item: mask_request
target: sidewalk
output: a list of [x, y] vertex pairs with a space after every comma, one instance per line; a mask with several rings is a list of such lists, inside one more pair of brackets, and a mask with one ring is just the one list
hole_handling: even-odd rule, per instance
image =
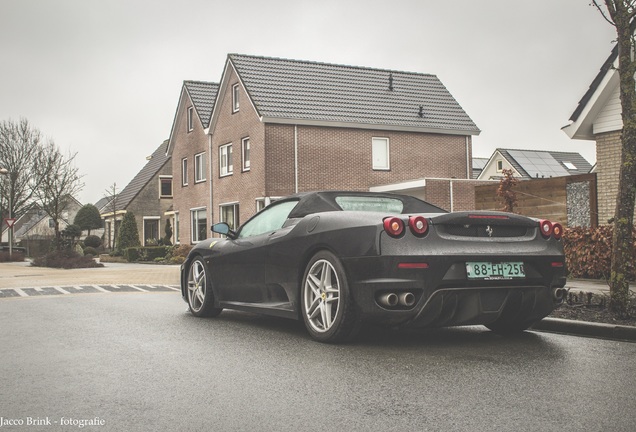
[[104, 268], [74, 269], [70, 270], [41, 267], [32, 267], [28, 261], [18, 263], [0, 263], [0, 288], [14, 288], [56, 286], [71, 286], [81, 284], [144, 284], [179, 285], [179, 265], [168, 265], [125, 263], [104, 263]]

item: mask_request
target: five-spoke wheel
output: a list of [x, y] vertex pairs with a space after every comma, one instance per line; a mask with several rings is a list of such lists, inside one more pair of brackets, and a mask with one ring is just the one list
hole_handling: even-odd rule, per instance
[[353, 336], [357, 329], [357, 322], [344, 269], [338, 259], [331, 252], [323, 251], [316, 254], [308, 263], [303, 280], [301, 299], [302, 315], [306, 326], [310, 334], [314, 339], [324, 342], [338, 342]]
[[199, 257], [194, 259], [190, 265], [188, 272], [187, 287], [187, 297], [190, 310], [193, 315], [201, 317], [206, 316], [217, 316], [223, 309], [214, 307], [214, 298], [204, 261]]

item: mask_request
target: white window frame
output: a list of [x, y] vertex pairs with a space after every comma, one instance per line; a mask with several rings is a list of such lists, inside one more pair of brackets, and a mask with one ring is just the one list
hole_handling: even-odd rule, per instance
[[238, 112], [240, 108], [239, 97], [239, 84], [237, 83], [232, 86], [232, 113], [234, 113]]
[[181, 163], [181, 173], [182, 183], [181, 181], [182, 186], [187, 186], [188, 184], [188, 167], [187, 158], [182, 158]]
[[179, 213], [177, 210], [174, 214], [173, 233], [174, 243], [176, 244], [180, 244], [180, 236], [179, 232], [180, 226], [179, 228], [180, 223], [179, 218]]
[[188, 132], [192, 132], [194, 128], [194, 108], [193, 106], [189, 106], [187, 110], [187, 130]]
[[205, 152], [195, 154], [194, 159], [194, 182], [197, 183], [204, 182], [206, 179]]
[[[173, 196], [173, 192], [174, 186], [172, 181], [173, 177], [171, 176], [164, 175], [160, 175], [159, 178], [159, 198], [172, 198]], [[165, 180], [170, 180], [170, 193], [169, 195], [165, 195], [162, 193], [163, 187], [162, 188], [164, 179]]]
[[502, 172], [503, 170], [503, 160], [499, 159], [500, 160], [496, 160], [496, 171], [498, 172]]
[[[198, 230], [199, 220], [198, 213], [202, 211], [205, 215], [206, 221], [206, 234], [207, 232], [207, 211], [206, 207], [199, 207], [190, 209], [190, 219], [191, 229], [190, 236], [192, 245], [198, 243], [208, 238], [198, 239]], [[194, 223], [195, 218], [194, 220], [195, 212], [197, 216], [196, 223]]]
[[[372, 166], [373, 170], [386, 171], [390, 170], [390, 141], [388, 137], [372, 137]], [[384, 144], [384, 151], [386, 155], [386, 164], [376, 164], [376, 159], [377, 145], [382, 146]]]
[[219, 177], [223, 177], [228, 176], [233, 174], [233, 170], [232, 153], [233, 155], [232, 143], [229, 143], [219, 147]]
[[[242, 162], [242, 172], [250, 171], [251, 163], [251, 142], [249, 136], [241, 139]], [[247, 152], [247, 158], [245, 157]]]
[[146, 229], [146, 223], [144, 223], [148, 220], [154, 220], [158, 221], [157, 224], [157, 234], [158, 238], [155, 240], [159, 240], [162, 238], [161, 235], [161, 217], [159, 216], [143, 216], [142, 231], [143, 239], [142, 237], [142, 242], [143, 246], [147, 246]]
[[262, 210], [266, 207], [266, 198], [257, 198], [255, 201], [255, 207], [256, 213], [257, 213]]
[[240, 222], [239, 212], [240, 210], [239, 201], [234, 201], [236, 202], [231, 202], [223, 203], [219, 205], [219, 214], [220, 222], [224, 222], [229, 223], [225, 220], [224, 215], [223, 209], [226, 207], [235, 207], [233, 212], [234, 216], [234, 220], [232, 222], [231, 227], [234, 231], [238, 230]]

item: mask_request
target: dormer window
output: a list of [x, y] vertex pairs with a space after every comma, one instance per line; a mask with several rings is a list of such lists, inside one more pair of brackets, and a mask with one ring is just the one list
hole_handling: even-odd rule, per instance
[[239, 84], [237, 83], [232, 86], [232, 112], [238, 112], [239, 110]]
[[187, 128], [188, 132], [191, 132], [193, 130], [194, 118], [194, 110], [193, 106], [189, 106], [187, 112]]

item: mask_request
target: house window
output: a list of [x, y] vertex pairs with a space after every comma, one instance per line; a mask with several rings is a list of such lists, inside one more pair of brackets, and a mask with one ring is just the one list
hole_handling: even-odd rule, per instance
[[192, 243], [196, 243], [205, 240], [207, 237], [207, 214], [205, 208], [201, 208], [197, 209], [191, 209], [191, 235]]
[[232, 144], [226, 144], [228, 145], [221, 146], [219, 150], [220, 176], [225, 176], [233, 174], [232, 151]]
[[188, 169], [187, 158], [183, 158], [182, 161], [182, 170], [181, 174], [182, 178], [182, 186], [184, 186], [188, 185]]
[[497, 172], [502, 172], [503, 170], [503, 161], [501, 160], [497, 160], [496, 163], [496, 168]]
[[160, 237], [160, 217], [144, 217], [143, 222], [143, 232], [144, 246], [150, 246], [157, 245]]
[[263, 209], [265, 208], [265, 198], [259, 198], [261, 199], [256, 199], [256, 211], [257, 213]]
[[195, 155], [195, 183], [205, 181], [206, 177], [205, 172], [205, 153], [200, 153]]
[[173, 193], [172, 190], [172, 177], [160, 177], [159, 182], [160, 180], [160, 198], [171, 198]]
[[187, 128], [188, 132], [191, 132], [193, 129], [194, 119], [193, 121], [194, 115], [194, 110], [193, 106], [189, 106], [187, 112]]
[[180, 243], [179, 224], [179, 213], [175, 211], [174, 215], [173, 224], [173, 233], [174, 241], [175, 245]]
[[234, 113], [239, 111], [239, 84], [237, 83], [232, 86], [232, 112]]
[[247, 137], [242, 139], [242, 167], [243, 171], [249, 171], [250, 169], [250, 139], [251, 138]]
[[236, 203], [221, 205], [220, 208], [221, 222], [227, 223], [230, 227], [230, 229], [234, 230], [238, 229], [239, 225], [239, 205], [240, 204]]
[[372, 152], [373, 170], [390, 170], [389, 159], [389, 138], [372, 138]]

